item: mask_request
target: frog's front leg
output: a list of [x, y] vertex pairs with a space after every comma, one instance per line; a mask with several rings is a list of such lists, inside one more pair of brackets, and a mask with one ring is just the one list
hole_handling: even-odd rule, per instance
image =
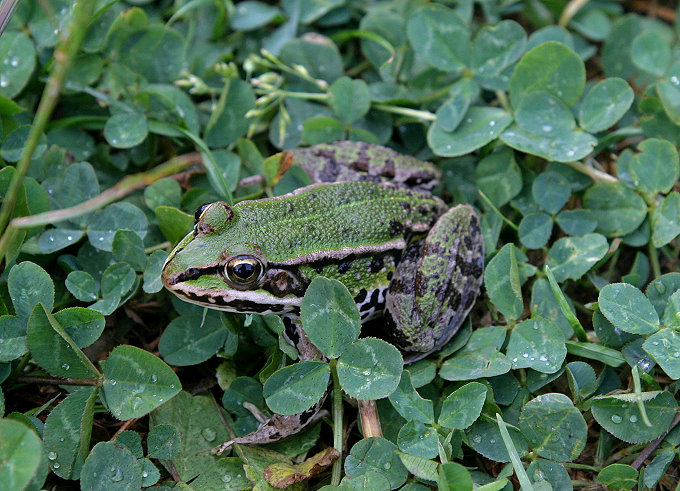
[[[234, 444], [263, 444], [275, 442], [297, 433], [321, 418], [320, 410], [326, 398], [326, 393], [313, 407], [306, 411], [292, 415], [273, 414], [270, 418], [263, 420], [257, 430], [246, 435], [232, 439], [213, 449], [213, 453], [219, 455]], [[297, 348], [300, 360], [324, 360], [323, 356], [309, 340], [302, 329], [299, 316], [291, 315], [283, 315], [283, 320], [286, 327], [286, 338]]]
[[441, 216], [425, 238], [409, 245], [397, 267], [386, 298], [385, 314], [388, 334], [399, 348], [406, 352], [405, 362], [414, 362], [439, 349], [452, 338], [471, 309], [482, 284], [484, 253], [483, 240], [477, 214], [469, 205], [458, 205]]

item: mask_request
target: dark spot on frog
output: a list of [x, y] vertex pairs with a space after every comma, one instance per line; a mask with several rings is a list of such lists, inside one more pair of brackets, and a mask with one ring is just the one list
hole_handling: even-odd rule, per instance
[[364, 301], [366, 298], [367, 294], [367, 290], [362, 288], [354, 299], [355, 303], [359, 304], [360, 303], [364, 302]]
[[377, 289], [375, 289], [372, 294], [370, 300], [362, 305], [360, 309], [361, 312], [368, 311], [375, 307], [376, 309], [379, 304], [379, 299], [380, 291]]
[[392, 280], [393, 276], [393, 272], [391, 271], [387, 273], [387, 280], [390, 281]]
[[405, 214], [409, 214], [411, 210], [411, 205], [407, 202], [402, 202], [400, 203], [404, 210]]
[[323, 271], [324, 270], [324, 266], [322, 265], [316, 265], [312, 267], [316, 273], [321, 274]]
[[388, 159], [384, 162], [384, 166], [383, 169], [381, 173], [382, 176], [387, 178], [392, 179], [396, 176], [395, 169], [395, 165], [394, 160], [390, 159]]
[[399, 235], [404, 232], [404, 228], [403, 223], [393, 218], [390, 222], [390, 235], [393, 237]]
[[384, 266], [384, 261], [382, 256], [378, 256], [374, 258], [373, 258], [369, 266], [369, 272], [372, 273], [376, 273], [380, 271]]
[[338, 273], [343, 274], [350, 270], [351, 267], [353, 263], [353, 261], [342, 261], [338, 266]]

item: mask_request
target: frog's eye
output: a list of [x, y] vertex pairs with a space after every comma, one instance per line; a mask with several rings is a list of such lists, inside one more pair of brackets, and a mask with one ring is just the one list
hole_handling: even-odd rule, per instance
[[212, 203], [204, 203], [196, 209], [194, 216], [194, 224], [197, 224], [203, 213], [211, 204]]
[[242, 286], [250, 286], [257, 282], [262, 276], [264, 269], [261, 261], [257, 257], [245, 256], [237, 256], [229, 260], [225, 268], [226, 277], [235, 287]]

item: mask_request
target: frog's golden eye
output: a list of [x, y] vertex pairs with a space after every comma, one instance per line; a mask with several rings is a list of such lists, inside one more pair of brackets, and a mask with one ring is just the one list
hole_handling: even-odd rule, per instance
[[226, 278], [236, 287], [250, 286], [259, 281], [263, 274], [264, 270], [262, 262], [257, 258], [253, 256], [242, 255], [230, 259], [225, 268]]

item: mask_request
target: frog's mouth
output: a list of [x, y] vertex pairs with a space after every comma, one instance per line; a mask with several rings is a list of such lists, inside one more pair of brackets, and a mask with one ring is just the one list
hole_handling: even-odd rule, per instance
[[262, 289], [242, 291], [224, 288], [210, 288], [195, 286], [193, 281], [178, 281], [171, 286], [166, 284], [169, 290], [185, 301], [213, 309], [237, 313], [255, 313], [263, 315], [272, 314], [279, 314], [297, 310], [301, 303], [301, 298], [296, 296], [277, 297]]

